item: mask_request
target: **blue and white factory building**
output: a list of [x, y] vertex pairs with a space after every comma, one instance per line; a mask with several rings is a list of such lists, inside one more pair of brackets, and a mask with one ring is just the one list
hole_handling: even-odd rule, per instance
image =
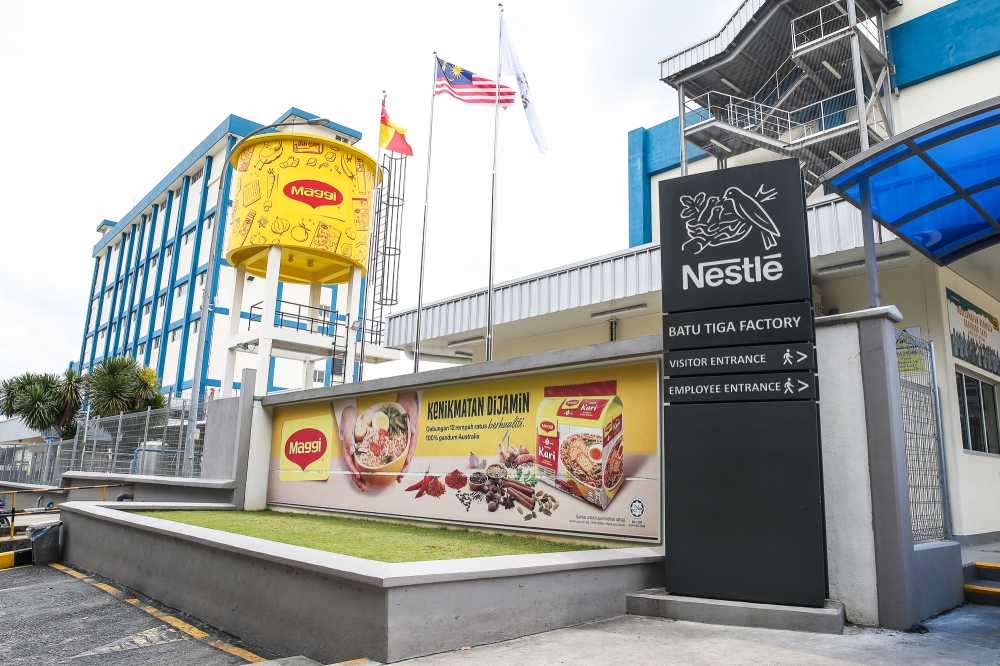
[[[219, 187], [224, 201], [229, 202], [232, 169], [225, 166], [225, 156], [242, 137], [264, 126], [230, 114], [119, 221], [103, 220], [96, 230], [103, 235], [92, 250], [94, 263], [89, 300], [79, 358], [71, 365], [86, 372], [106, 357], [128, 355], [155, 369], [165, 392], [187, 397], [192, 387], [199, 336], [207, 339], [200, 377], [206, 399], [219, 395], [224, 370], [231, 302], [236, 272], [224, 259], [226, 215], [218, 222]], [[269, 390], [301, 386], [301, 363], [272, 357]], [[310, 132], [352, 145], [362, 138], [360, 132], [331, 122], [307, 127]], [[308, 302], [308, 286], [281, 284], [277, 298], [303, 304]], [[263, 299], [263, 281], [247, 277], [243, 300], [248, 306]], [[273, 124], [311, 121], [318, 117], [292, 107]], [[339, 291], [335, 285], [322, 288], [321, 305], [337, 311]], [[328, 385], [334, 369], [330, 358], [325, 369], [316, 369], [313, 379], [317, 384]], [[237, 378], [242, 367], [255, 367], [255, 353], [239, 353], [237, 363]], [[207, 292], [210, 304], [208, 321], [202, 321], [201, 308]], [[215, 262], [209, 260], [214, 237], [216, 250]], [[238, 315], [249, 322], [248, 310]]]

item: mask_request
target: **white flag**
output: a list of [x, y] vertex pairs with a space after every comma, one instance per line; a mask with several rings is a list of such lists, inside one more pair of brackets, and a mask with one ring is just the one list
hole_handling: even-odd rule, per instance
[[501, 58], [500, 75], [511, 75], [516, 77], [529, 126], [539, 151], [544, 154], [548, 148], [543, 131], [535, 111], [535, 107], [526, 76], [521, 67], [501, 13], [500, 22]]

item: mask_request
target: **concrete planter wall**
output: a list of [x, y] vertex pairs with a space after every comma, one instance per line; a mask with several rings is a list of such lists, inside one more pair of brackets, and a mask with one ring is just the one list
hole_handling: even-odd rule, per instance
[[365, 656], [384, 663], [467, 646], [499, 641], [624, 614], [626, 592], [662, 585], [662, 549], [636, 548], [389, 564], [283, 544], [131, 514], [93, 503], [69, 502], [62, 505], [65, 562], [111, 578], [219, 628], [283, 655], [303, 654], [326, 664]]

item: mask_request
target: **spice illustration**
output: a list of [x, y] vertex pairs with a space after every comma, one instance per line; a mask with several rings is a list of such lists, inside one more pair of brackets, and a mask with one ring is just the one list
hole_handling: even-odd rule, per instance
[[283, 162], [278, 165], [282, 168], [293, 167], [297, 167], [301, 161], [299, 159], [294, 157], [295, 156], [290, 156]]
[[280, 236], [284, 234], [290, 228], [290, 224], [286, 219], [280, 218], [276, 218], [270, 227], [272, 232]]
[[311, 167], [316, 166], [317, 162], [317, 158], [311, 158], [307, 160], [306, 165]]
[[341, 249], [341, 253], [343, 256], [350, 257], [352, 253], [353, 247], [351, 243], [345, 243]]
[[277, 183], [278, 178], [273, 169], [274, 168], [268, 168], [267, 175], [267, 198], [270, 199]]
[[353, 227], [347, 227], [344, 232], [348, 239], [354, 240], [357, 235]]
[[303, 242], [308, 239], [310, 231], [305, 225], [305, 224], [301, 222], [291, 230], [291, 237], [297, 242]]
[[257, 232], [250, 240], [251, 244], [256, 246], [263, 245], [267, 242], [267, 238], [263, 235]]

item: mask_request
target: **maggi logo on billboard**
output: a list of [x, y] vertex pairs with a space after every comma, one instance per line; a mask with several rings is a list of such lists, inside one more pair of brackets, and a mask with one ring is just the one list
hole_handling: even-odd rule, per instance
[[310, 206], [315, 209], [321, 206], [338, 205], [343, 202], [343, 196], [340, 191], [328, 184], [314, 180], [298, 180], [285, 185], [283, 189], [285, 196]]

